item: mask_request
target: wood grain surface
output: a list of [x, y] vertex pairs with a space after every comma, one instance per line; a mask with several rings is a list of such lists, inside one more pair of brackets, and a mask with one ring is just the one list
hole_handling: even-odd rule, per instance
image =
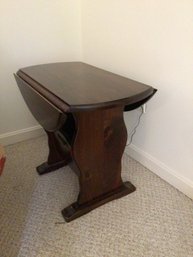
[[99, 108], [113, 106], [122, 104], [127, 105], [135, 103], [149, 97], [155, 91], [152, 87], [136, 81], [127, 78], [98, 68], [81, 62], [67, 62], [65, 63], [56, 63], [33, 66], [21, 69], [16, 73], [19, 76], [31, 85], [38, 91], [45, 96], [49, 98], [56, 98], [60, 103], [59, 107], [63, 103], [63, 110], [72, 112], [81, 109]]

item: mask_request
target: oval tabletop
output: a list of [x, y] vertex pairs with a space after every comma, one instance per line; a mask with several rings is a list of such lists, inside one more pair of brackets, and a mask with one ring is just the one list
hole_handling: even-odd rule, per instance
[[[24, 80], [30, 85], [34, 87], [40, 94], [49, 100], [53, 100], [54, 96], [59, 102], [62, 102], [66, 107], [66, 111], [73, 111], [81, 109], [87, 109], [98, 108], [122, 104], [123, 105], [133, 104], [149, 97], [154, 94], [156, 90], [152, 87], [144, 84], [110, 72], [101, 69], [81, 62], [67, 62], [63, 63], [55, 63], [32, 66], [20, 69], [17, 73], [18, 76]], [[54, 101], [52, 101], [55, 105]], [[59, 109], [60, 105], [58, 105]]]

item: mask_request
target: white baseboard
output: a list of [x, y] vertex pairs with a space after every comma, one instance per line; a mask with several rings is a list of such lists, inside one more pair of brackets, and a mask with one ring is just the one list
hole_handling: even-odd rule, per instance
[[134, 159], [153, 172], [173, 186], [186, 195], [192, 199], [193, 199], [193, 182], [187, 178], [183, 176], [178, 172], [172, 169], [163, 163], [146, 152], [145, 152], [134, 145], [132, 143], [130, 146], [125, 148], [127, 149], [124, 151]]
[[[183, 176], [178, 172], [172, 169], [154, 157], [135, 146], [135, 145], [132, 144], [128, 147], [126, 147], [125, 152], [129, 155], [134, 159], [166, 181], [173, 186], [186, 195], [192, 199], [193, 199], [193, 182], [187, 178]], [[15, 131], [9, 133], [5, 133], [0, 135], [0, 143], [5, 146], [6, 145], [10, 145], [18, 142], [37, 137], [43, 135], [45, 133], [41, 126], [37, 125], [32, 127]]]
[[45, 133], [41, 126], [37, 125], [32, 127], [19, 130], [8, 133], [1, 134], [0, 137], [0, 144], [4, 145], [9, 145], [22, 141], [33, 138], [43, 135]]

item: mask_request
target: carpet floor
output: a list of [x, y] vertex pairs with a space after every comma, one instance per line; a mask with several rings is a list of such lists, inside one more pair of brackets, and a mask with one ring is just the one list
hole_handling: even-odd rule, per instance
[[66, 206], [75, 201], [78, 193], [78, 182], [76, 177], [69, 167], [62, 168], [52, 173], [39, 177], [35, 171], [35, 167], [45, 161], [48, 152], [46, 138], [42, 137], [6, 147], [7, 160], [4, 172], [0, 180], [0, 257], [125, 257], [193, 257], [193, 201], [125, 154], [122, 163], [122, 176], [124, 181], [129, 180], [138, 188], [135, 192], [120, 199], [112, 201], [69, 223], [65, 222], [60, 211]]

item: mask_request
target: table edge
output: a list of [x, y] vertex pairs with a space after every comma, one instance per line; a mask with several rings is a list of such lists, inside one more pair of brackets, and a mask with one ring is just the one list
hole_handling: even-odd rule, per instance
[[20, 77], [19, 78], [23, 80], [36, 91], [43, 97], [45, 98], [52, 104], [64, 112], [71, 112], [86, 111], [100, 109], [112, 108], [119, 105], [125, 106], [129, 106], [141, 101], [149, 97], [154, 95], [156, 92], [158, 90], [150, 86], [148, 86], [147, 90], [144, 91], [133, 96], [128, 97], [111, 101], [98, 103], [91, 104], [71, 105], [70, 105], [63, 100], [41, 84], [28, 75], [24, 73], [20, 68], [17, 73], [13, 75]]

